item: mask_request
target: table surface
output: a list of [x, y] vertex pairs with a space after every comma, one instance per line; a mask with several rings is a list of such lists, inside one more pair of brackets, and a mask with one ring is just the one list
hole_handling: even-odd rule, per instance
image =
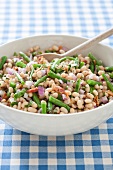
[[[30, 169], [49, 170], [101, 170], [113, 170], [113, 116], [108, 121], [103, 123], [99, 126], [86, 132], [79, 134], [59, 137], [37, 136], [22, 132], [13, 128], [4, 122], [0, 120], [0, 169], [3, 170], [26, 170]], [[37, 34], [44, 34], [48, 33], [52, 34], [57, 33], [77, 35], [77, 36], [92, 37], [97, 34], [104, 31], [113, 25], [113, 0], [45, 0], [0, 0], [0, 44], [22, 37]], [[113, 36], [103, 41], [103, 43], [113, 46]]]

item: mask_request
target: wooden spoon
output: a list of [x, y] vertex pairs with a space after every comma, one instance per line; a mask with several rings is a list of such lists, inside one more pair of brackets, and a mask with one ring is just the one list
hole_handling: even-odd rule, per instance
[[108, 29], [110, 30], [105, 31], [105, 32], [100, 34], [93, 38], [88, 40], [81, 44], [62, 54], [52, 53], [45, 53], [38, 55], [41, 56], [42, 56], [50, 61], [54, 59], [55, 58], [61, 58], [65, 56], [71, 56], [77, 54], [83, 53], [84, 50], [89, 48], [95, 45], [101, 41], [105, 39], [113, 34], [113, 28]]

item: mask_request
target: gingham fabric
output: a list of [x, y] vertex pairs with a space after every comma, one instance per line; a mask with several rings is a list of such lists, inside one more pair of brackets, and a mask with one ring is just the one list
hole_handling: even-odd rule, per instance
[[[11, 127], [4, 122], [0, 120], [0, 170], [113, 170], [113, 116], [108, 121], [93, 129], [81, 134], [66, 136], [59, 137], [37, 136], [22, 132]], [[37, 34], [55, 33], [70, 34], [87, 37], [92, 37], [97, 34], [105, 30], [113, 25], [113, 0], [30, 0], [0, 0], [0, 44], [22, 37]], [[103, 43], [107, 44], [113, 47], [113, 36], [103, 41]]]

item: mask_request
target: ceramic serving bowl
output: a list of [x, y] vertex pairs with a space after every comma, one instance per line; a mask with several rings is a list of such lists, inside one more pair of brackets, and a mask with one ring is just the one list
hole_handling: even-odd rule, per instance
[[[7, 123], [13, 127], [22, 131], [28, 132], [33, 134], [44, 135], [60, 136], [61, 135], [74, 134], [86, 131], [97, 126], [101, 123], [105, 121], [112, 115], [113, 111], [113, 102], [109, 103], [89, 111], [79, 112], [80, 113], [66, 114], [59, 115], [49, 114], [39, 114], [27, 112], [11, 108], [0, 103], [0, 118]], [[87, 40], [86, 38], [79, 37], [67, 35], [37, 35], [39, 36], [34, 36], [21, 39], [10, 42], [1, 46], [0, 47], [0, 56], [6, 55], [6, 56], [10, 57], [14, 52], [25, 51], [29, 48], [33, 46], [38, 45], [43, 49], [46, 49], [54, 44], [58, 45], [62, 45], [67, 47], [70, 49], [83, 42]], [[100, 44], [97, 45], [87, 50], [83, 51], [83, 55], [87, 55], [91, 51], [97, 58], [102, 60], [105, 65], [109, 66], [113, 65], [113, 49], [107, 46]]]

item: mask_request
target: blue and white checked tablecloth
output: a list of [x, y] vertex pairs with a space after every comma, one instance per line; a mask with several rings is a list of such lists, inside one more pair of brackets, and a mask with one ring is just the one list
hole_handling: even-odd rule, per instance
[[[108, 121], [93, 129], [81, 134], [67, 136], [57, 137], [37, 136], [22, 132], [11, 127], [4, 122], [0, 121], [0, 170], [113, 170], [113, 116]], [[38, 34], [54, 33], [73, 34], [80, 36], [88, 37], [92, 37], [100, 32], [104, 31], [109, 27], [113, 26], [113, 0], [30, 0], [0, 0], [0, 44], [10, 41], [14, 39], [31, 35]], [[113, 37], [110, 37], [102, 42], [113, 47]]]

